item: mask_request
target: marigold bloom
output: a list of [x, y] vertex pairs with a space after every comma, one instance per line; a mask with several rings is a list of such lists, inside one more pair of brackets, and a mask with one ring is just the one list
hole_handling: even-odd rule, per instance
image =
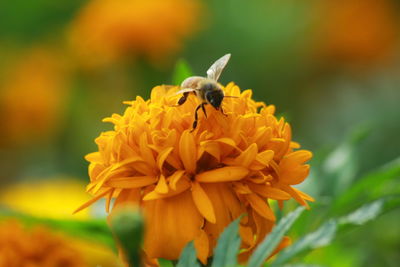
[[200, 9], [199, 2], [195, 0], [154, 0], [150, 1], [144, 0], [91, 0], [79, 13], [71, 28], [70, 38], [73, 49], [87, 66], [99, 66], [122, 60], [128, 55], [134, 57], [141, 56], [153, 60], [159, 60], [180, 49], [183, 40], [195, 31]]
[[[213, 252], [218, 236], [229, 223], [243, 213], [249, 215], [242, 220], [240, 228], [243, 249], [242, 258], [243, 260], [274, 226], [275, 216], [267, 200], [278, 200], [281, 204], [292, 197], [302, 205], [307, 205], [306, 200], [313, 199], [291, 186], [301, 183], [309, 174], [309, 165], [304, 164], [312, 157], [311, 151], [298, 150], [299, 144], [291, 141], [291, 128], [282, 118], [278, 120], [274, 115], [275, 106], [253, 101], [251, 89], [240, 93], [239, 87], [230, 82], [224, 89], [226, 95], [239, 97], [223, 99], [223, 108], [227, 116], [207, 105], [207, 119], [203, 113], [199, 113], [199, 126], [191, 133], [195, 107], [200, 103], [196, 97], [190, 96], [183, 106], [174, 107], [180, 96], [175, 94], [177, 88], [169, 89], [165, 86], [155, 87], [151, 93], [151, 99], [147, 101], [138, 96], [133, 102], [126, 102], [129, 106], [122, 115], [115, 114], [103, 121], [114, 123], [114, 130], [102, 133], [96, 140], [99, 150], [86, 156], [90, 164], [89, 169], [90, 181], [87, 190], [95, 196], [91, 201], [83, 205], [79, 210], [103, 197], [107, 198], [107, 211], [109, 207], [111, 198], [116, 198], [114, 207], [127, 203], [138, 204], [143, 210], [146, 222], [144, 250], [150, 258], [177, 259], [186, 243], [194, 239], [199, 258], [204, 264]], [[288, 245], [288, 239], [283, 239], [281, 247]]]
[[82, 255], [65, 240], [61, 237], [43, 227], [35, 227], [29, 230], [23, 228], [18, 221], [10, 220], [0, 222], [0, 266], [57, 266], [67, 266], [76, 267], [86, 266], [82, 257]]
[[318, 23], [317, 44], [317, 53], [325, 59], [327, 58], [334, 61], [340, 61], [345, 63], [360, 64], [373, 64], [388, 58], [394, 54], [398, 40], [397, 34], [398, 24], [396, 15], [393, 11], [395, 8], [391, 0], [340, 0], [336, 1], [324, 1], [320, 2], [317, 11], [321, 21]]
[[4, 145], [27, 143], [35, 139], [46, 137], [57, 128], [63, 109], [63, 104], [66, 94], [65, 82], [66, 78], [66, 69], [57, 53], [50, 51], [44, 47], [38, 47], [26, 52], [17, 60], [9, 65], [6, 71], [6, 77], [0, 85], [0, 118], [8, 123], [2, 127], [0, 143]]
[[92, 242], [76, 239], [54, 231], [42, 225], [36, 225], [28, 228], [23, 226], [17, 220], [11, 219], [9, 220], [0, 221], [0, 266], [14, 267], [25, 266], [41, 266], [45, 267], [64, 266], [72, 267], [97, 266], [120, 266], [117, 258], [111, 250]]

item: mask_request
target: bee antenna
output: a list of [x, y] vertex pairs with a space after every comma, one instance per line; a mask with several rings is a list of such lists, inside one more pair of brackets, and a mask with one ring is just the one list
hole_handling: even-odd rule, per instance
[[225, 96], [223, 97], [232, 98], [240, 98], [237, 96]]

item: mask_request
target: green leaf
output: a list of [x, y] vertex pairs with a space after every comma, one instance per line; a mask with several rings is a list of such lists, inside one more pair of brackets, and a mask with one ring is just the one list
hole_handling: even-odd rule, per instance
[[239, 249], [241, 241], [239, 234], [239, 224], [242, 216], [238, 216], [240, 217], [232, 222], [229, 226], [225, 228], [223, 232], [220, 236], [218, 240], [217, 245], [214, 252], [214, 257], [212, 267], [222, 267], [237, 266], [237, 256]]
[[128, 207], [121, 208], [112, 216], [110, 222], [112, 231], [114, 234], [124, 252], [125, 256], [128, 261], [130, 266], [141, 266], [141, 248], [144, 232], [144, 221], [142, 216], [136, 207]]
[[299, 207], [294, 211], [289, 214], [280, 220], [277, 226], [273, 228], [272, 232], [268, 235], [266, 237], [258, 246], [250, 258], [248, 265], [250, 267], [257, 267], [261, 266], [272, 253], [277, 246], [281, 241], [284, 235], [290, 228], [296, 220], [304, 210], [304, 207]]
[[343, 209], [343, 207], [354, 207], [355, 205], [367, 202], [393, 194], [400, 194], [400, 182], [398, 178], [400, 177], [400, 157], [392, 161], [375, 171], [368, 174], [357, 182], [334, 203], [333, 211], [337, 212]]
[[340, 225], [348, 224], [361, 225], [369, 221], [374, 219], [380, 214], [383, 209], [384, 200], [382, 199], [381, 199], [369, 204], [365, 205], [351, 213], [345, 216], [341, 217], [338, 221]]
[[175, 85], [179, 85], [187, 78], [194, 75], [191, 70], [191, 69], [188, 64], [184, 59], [180, 59], [176, 64], [175, 69], [173, 74], [172, 83]]
[[178, 262], [176, 266], [177, 267], [200, 267], [200, 265], [197, 260], [196, 252], [193, 240], [186, 245], [181, 254]]
[[353, 129], [351, 133], [346, 136], [346, 139], [322, 160], [320, 171], [321, 172], [316, 175], [325, 177], [320, 181], [319, 190], [322, 191], [320, 195], [339, 196], [350, 187], [356, 177], [359, 168], [358, 155], [358, 150], [362, 141], [366, 138], [371, 131], [371, 127], [368, 125], [359, 125]]
[[330, 244], [334, 237], [337, 229], [337, 223], [334, 219], [324, 223], [324, 224], [314, 232], [307, 235], [300, 239], [292, 245], [286, 248], [278, 254], [277, 259], [273, 262], [272, 266], [282, 266], [282, 264], [290, 260], [295, 256], [302, 252], [324, 246]]

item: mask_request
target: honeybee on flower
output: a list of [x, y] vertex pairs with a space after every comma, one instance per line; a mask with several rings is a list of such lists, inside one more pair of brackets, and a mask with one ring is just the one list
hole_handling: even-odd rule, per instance
[[195, 109], [195, 119], [192, 126], [193, 127], [192, 131], [196, 129], [198, 121], [198, 116], [197, 112], [201, 107], [205, 116], [207, 116], [205, 105], [209, 104], [213, 106], [216, 110], [220, 110], [222, 114], [226, 115], [225, 114], [221, 106], [224, 97], [233, 97], [231, 96], [225, 96], [222, 86], [218, 84], [218, 80], [223, 70], [227, 64], [230, 58], [231, 54], [226, 54], [215, 62], [207, 71], [207, 78], [198, 76], [189, 77], [184, 80], [181, 85], [181, 90], [176, 93], [179, 94], [183, 93], [183, 96], [179, 100], [177, 106], [183, 105], [186, 101], [190, 93], [196, 95], [201, 102]]

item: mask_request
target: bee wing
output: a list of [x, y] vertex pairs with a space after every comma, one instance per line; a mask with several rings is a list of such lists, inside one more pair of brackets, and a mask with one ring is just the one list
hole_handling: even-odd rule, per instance
[[194, 92], [197, 90], [190, 88], [184, 88], [180, 90], [173, 95], [175, 95], [182, 94], [186, 92]]
[[220, 75], [227, 64], [230, 58], [231, 54], [226, 54], [215, 62], [207, 71], [207, 77], [215, 81], [218, 81]]

